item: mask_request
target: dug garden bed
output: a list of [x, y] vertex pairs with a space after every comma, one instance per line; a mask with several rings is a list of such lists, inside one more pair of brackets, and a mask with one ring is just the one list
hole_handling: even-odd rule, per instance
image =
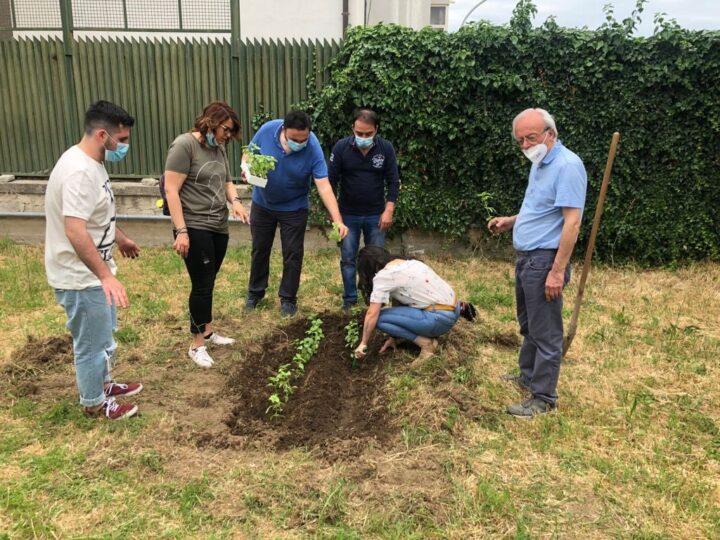
[[[351, 351], [345, 344], [345, 328], [351, 318], [335, 313], [325, 313], [320, 315], [324, 335], [316, 352], [306, 366], [303, 374], [292, 382], [296, 387], [280, 416], [274, 416], [268, 412], [269, 398], [273, 391], [268, 382], [282, 364], [289, 362], [296, 353], [298, 341], [304, 338], [309, 319], [301, 318], [271, 332], [257, 346], [248, 351], [244, 360], [230, 375], [227, 382], [227, 398], [232, 404], [232, 411], [225, 421], [232, 435], [244, 437], [279, 450], [301, 447], [314, 448], [328, 458], [357, 455], [370, 445], [382, 446], [390, 441], [397, 432], [388, 409], [388, 397], [386, 391], [386, 375], [382, 360], [375, 352], [353, 366]], [[378, 351], [378, 342], [369, 347], [371, 351]]]

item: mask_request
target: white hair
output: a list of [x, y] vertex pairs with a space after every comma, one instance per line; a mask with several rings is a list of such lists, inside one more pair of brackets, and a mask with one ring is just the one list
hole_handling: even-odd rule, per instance
[[512, 137], [515, 138], [515, 130], [517, 122], [524, 116], [532, 112], [535, 112], [540, 114], [542, 118], [546, 129], [552, 129], [556, 137], [558, 136], [558, 132], [556, 126], [555, 121], [553, 117], [550, 113], [545, 110], [541, 108], [528, 108], [519, 113], [512, 121]]

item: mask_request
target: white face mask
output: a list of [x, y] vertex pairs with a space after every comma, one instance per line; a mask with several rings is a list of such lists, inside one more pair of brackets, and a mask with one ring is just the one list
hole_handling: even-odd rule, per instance
[[547, 137], [547, 132], [543, 142], [529, 148], [521, 150], [526, 158], [530, 160], [534, 164], [539, 164], [546, 156], [548, 152], [548, 148], [544, 141], [545, 141]]

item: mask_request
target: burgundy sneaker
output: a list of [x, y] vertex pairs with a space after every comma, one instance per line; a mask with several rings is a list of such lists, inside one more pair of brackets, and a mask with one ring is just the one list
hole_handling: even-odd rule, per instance
[[85, 413], [89, 416], [96, 417], [104, 416], [111, 420], [117, 420], [130, 417], [136, 414], [138, 410], [137, 406], [129, 404], [123, 404], [117, 403], [112, 397], [103, 402], [100, 408], [96, 410], [85, 409]]
[[140, 383], [126, 383], [128, 384], [119, 383], [112, 381], [105, 389], [105, 393], [106, 397], [132, 396], [139, 393], [143, 389], [143, 385]]

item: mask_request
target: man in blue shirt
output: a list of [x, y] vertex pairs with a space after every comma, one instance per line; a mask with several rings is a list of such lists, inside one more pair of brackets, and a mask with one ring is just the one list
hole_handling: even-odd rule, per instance
[[269, 276], [269, 261], [276, 230], [279, 224], [283, 259], [283, 270], [279, 292], [282, 316], [294, 316], [297, 310], [297, 297], [304, 253], [304, 239], [308, 219], [309, 193], [312, 178], [333, 221], [339, 225], [339, 234], [343, 239], [347, 234], [347, 228], [343, 223], [329, 180], [324, 156], [317, 138], [311, 131], [311, 118], [303, 111], [290, 111], [283, 120], [270, 121], [261, 126], [250, 143], [259, 146], [259, 153], [277, 158], [275, 169], [269, 173], [266, 188], [253, 188], [251, 212], [252, 257], [246, 309], [254, 309], [265, 294]]
[[524, 199], [519, 214], [509, 217], [495, 217], [487, 225], [494, 235], [513, 229], [513, 244], [517, 252], [516, 271], [516, 293], [517, 315], [523, 340], [519, 356], [520, 375], [507, 374], [503, 378], [532, 393], [529, 399], [508, 407], [507, 412], [518, 417], [530, 417], [556, 408], [557, 388], [563, 346], [562, 291], [569, 280], [571, 271], [569, 261], [578, 236], [585, 201], [587, 181], [586, 171], [580, 158], [561, 144], [553, 117], [544, 109], [526, 109], [513, 120], [513, 137], [523, 153], [532, 163]]
[[335, 193], [339, 193], [339, 206], [343, 221], [349, 230], [341, 245], [341, 272], [344, 286], [343, 309], [349, 311], [357, 302], [356, 265], [361, 233], [364, 237], [365, 245], [383, 246], [385, 234], [392, 224], [395, 204], [398, 196], [400, 184], [396, 156], [392, 144], [378, 135], [379, 120], [377, 114], [370, 109], [360, 108], [353, 113], [353, 135], [339, 140], [334, 147], [329, 160], [329, 179]]

